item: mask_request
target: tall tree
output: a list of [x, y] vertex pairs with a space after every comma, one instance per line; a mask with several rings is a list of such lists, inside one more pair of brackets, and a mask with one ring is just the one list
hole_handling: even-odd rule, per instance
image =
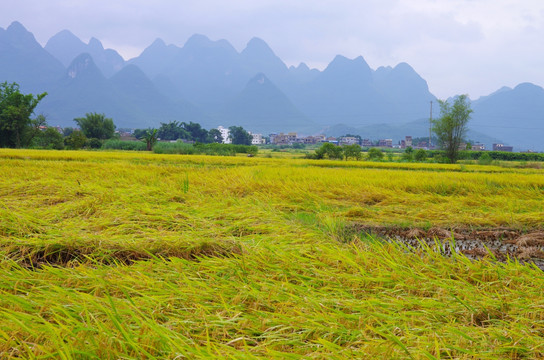
[[448, 101], [439, 100], [441, 115], [439, 119], [433, 121], [433, 130], [437, 137], [440, 145], [445, 150], [445, 154], [451, 164], [457, 161], [460, 146], [463, 141], [467, 131], [467, 124], [473, 111], [470, 106], [470, 102], [467, 95], [459, 95], [454, 101], [453, 105], [449, 105]]
[[18, 84], [4, 82], [0, 84], [0, 147], [11, 147], [20, 148], [28, 145], [32, 139], [35, 129], [39, 124], [40, 118], [34, 121], [30, 118], [39, 102], [48, 94], [44, 93], [35, 96], [31, 94], [24, 94], [20, 92]]
[[173, 140], [184, 139], [189, 140], [191, 139], [191, 135], [188, 131], [183, 128], [183, 124], [176, 121], [172, 121], [168, 123], [162, 123], [158, 131], [157, 136], [162, 140]]
[[113, 137], [115, 132], [115, 126], [111, 118], [106, 118], [105, 114], [91, 113], [87, 113], [84, 118], [76, 118], [73, 120], [77, 123], [81, 130], [87, 138], [94, 138], [102, 140], [109, 139]]
[[157, 135], [158, 130], [156, 129], [151, 129], [147, 130], [142, 140], [146, 143], [146, 147], [147, 151], [152, 151], [154, 146], [158, 140]]
[[221, 133], [222, 132], [215, 128], [213, 128], [208, 131], [208, 138], [207, 142], [210, 143], [222, 143], [223, 141], [223, 139]]
[[203, 143], [207, 142], [208, 135], [208, 131], [206, 129], [202, 128], [200, 124], [198, 123], [190, 122], [188, 123], [182, 122], [182, 125], [185, 130], [190, 134], [191, 138], [191, 140], [197, 141]]
[[232, 140], [232, 144], [243, 145], [251, 145], [252, 137], [253, 139], [252, 135], [247, 132], [243, 127], [239, 126], [230, 126], [229, 129], [229, 136]]

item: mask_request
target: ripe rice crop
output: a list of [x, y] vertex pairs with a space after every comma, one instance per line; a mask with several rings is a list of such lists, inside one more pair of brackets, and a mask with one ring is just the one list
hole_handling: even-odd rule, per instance
[[449, 258], [425, 245], [411, 250], [401, 244], [383, 241], [354, 230], [359, 227], [472, 229], [479, 230], [504, 228], [521, 232], [543, 230], [544, 170], [533, 168], [518, 169], [476, 165], [413, 164], [185, 155], [164, 155], [147, 153], [14, 150], [0, 149], [0, 358], [60, 358], [64, 359], [145, 358], [457, 358], [544, 358], [544, 308], [542, 270], [511, 258], [498, 263], [490, 255], [476, 262], [454, 252]]

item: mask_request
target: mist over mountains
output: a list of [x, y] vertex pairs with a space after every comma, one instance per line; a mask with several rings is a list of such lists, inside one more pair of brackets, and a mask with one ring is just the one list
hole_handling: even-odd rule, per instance
[[[440, 115], [435, 96], [430, 93], [426, 82], [409, 64], [401, 63], [393, 67], [370, 68], [362, 56], [351, 60], [338, 54], [323, 71], [311, 69], [303, 63], [296, 67], [288, 67], [262, 39], [252, 38], [240, 53], [226, 40], [213, 41], [203, 35], [194, 35], [181, 47], [167, 44], [160, 39], [156, 40], [137, 57], [126, 61], [114, 50], [104, 48], [98, 39], [93, 38], [86, 44], [66, 29], [54, 35], [43, 48], [21, 23], [14, 22], [6, 29], [0, 28], [0, 81], [17, 82], [23, 91], [35, 93], [49, 92], [36, 111], [46, 115], [51, 125], [74, 126], [73, 119], [89, 112], [102, 112], [113, 118], [117, 127], [139, 128], [156, 127], [161, 123], [174, 120], [200, 122], [205, 128], [240, 125], [251, 131], [264, 133], [297, 131], [306, 134], [325, 133], [329, 135], [357, 134], [372, 139], [387, 137], [397, 141], [406, 135], [427, 137], [430, 102], [434, 102], [433, 117]], [[516, 150], [544, 150], [540, 137], [544, 119], [544, 88], [527, 83], [513, 88], [503, 88], [492, 94], [473, 101], [473, 117], [469, 124], [469, 138], [489, 145], [498, 141], [514, 146]]]

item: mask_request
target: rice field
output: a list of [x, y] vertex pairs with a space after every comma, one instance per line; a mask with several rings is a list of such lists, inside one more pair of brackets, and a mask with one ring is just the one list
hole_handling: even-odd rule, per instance
[[368, 234], [360, 229], [394, 229], [399, 231], [444, 229], [456, 234], [491, 230], [543, 234], [544, 170], [472, 165], [416, 164], [358, 161], [320, 161], [290, 158], [189, 156], [123, 152], [0, 150], [0, 359], [149, 359], [262, 358], [521, 359], [544, 358], [544, 280], [540, 268], [511, 256], [499, 260], [490, 252], [477, 261], [455, 252], [447, 256], [425, 242], [415, 248]]

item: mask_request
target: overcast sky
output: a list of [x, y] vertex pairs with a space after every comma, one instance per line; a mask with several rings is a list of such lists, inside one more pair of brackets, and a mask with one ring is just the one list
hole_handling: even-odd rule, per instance
[[531, 82], [544, 87], [544, 0], [250, 0], [54, 0], [0, 0], [0, 27], [5, 28], [13, 21], [20, 21], [43, 46], [50, 37], [66, 28], [87, 43], [91, 37], [96, 37], [107, 47], [116, 49], [126, 59], [137, 56], [158, 37], [168, 43], [182, 46], [189, 37], [196, 33], [204, 34], [213, 40], [226, 39], [240, 52], [252, 37], [261, 37], [287, 65], [297, 65], [302, 62], [322, 70], [338, 53], [351, 58], [362, 55], [372, 68], [407, 62], [427, 81], [431, 92], [441, 99], [467, 92], [473, 100], [505, 86], [513, 87], [522, 82]]

